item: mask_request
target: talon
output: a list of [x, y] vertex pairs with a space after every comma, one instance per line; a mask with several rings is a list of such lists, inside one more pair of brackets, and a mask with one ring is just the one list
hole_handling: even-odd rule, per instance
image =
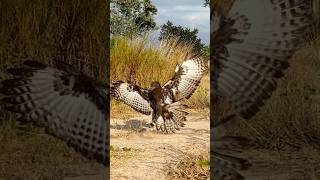
[[151, 122], [152, 123], [148, 123], [147, 122], [146, 127], [151, 128], [153, 128], [155, 125], [155, 123]]

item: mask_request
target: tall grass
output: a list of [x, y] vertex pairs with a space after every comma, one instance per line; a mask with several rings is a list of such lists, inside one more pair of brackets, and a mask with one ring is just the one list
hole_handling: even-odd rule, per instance
[[280, 150], [278, 149], [294, 148], [299, 149], [307, 146], [313, 146], [320, 147], [320, 61], [320, 40], [318, 36], [315, 36], [311, 42], [307, 44], [307, 46], [298, 52], [296, 54], [290, 61], [290, 67], [286, 73], [286, 75], [280, 82], [277, 89], [267, 103], [255, 117], [249, 121], [242, 122], [240, 125], [231, 130], [232, 134], [236, 133], [245, 136], [263, 146], [267, 148]]
[[[58, 59], [69, 63], [90, 76], [97, 77], [100, 81], [108, 82], [108, 68], [107, 64], [109, 45], [108, 38], [109, 34], [108, 21], [109, 5], [107, 1], [95, 0], [14, 0], [0, 1], [0, 80], [7, 78], [5, 72], [6, 68], [19, 66], [24, 60], [31, 59], [39, 61], [47, 64], [51, 64], [53, 59]], [[31, 179], [25, 174], [29, 173], [35, 179], [44, 176], [50, 178], [50, 173], [62, 176], [66, 174], [66, 168], [63, 169], [66, 162], [73, 162], [65, 157], [72, 157], [61, 152], [72, 150], [65, 145], [63, 149], [56, 138], [52, 138], [53, 142], [49, 142], [45, 137], [38, 138], [39, 133], [39, 129], [31, 126], [23, 126], [17, 123], [14, 116], [2, 110], [0, 105], [0, 142], [1, 146], [6, 148], [1, 148], [1, 157], [2, 161], [0, 169], [0, 176], [5, 179]], [[28, 171], [28, 168], [38, 169], [36, 171]], [[72, 161], [76, 164], [79, 157]], [[43, 168], [49, 170], [43, 172]], [[78, 162], [78, 164], [83, 164], [83, 162]], [[20, 148], [16, 148], [18, 144]], [[38, 151], [35, 147], [39, 147]]]
[[122, 37], [118, 37], [113, 39], [113, 46], [110, 52], [110, 59], [111, 63], [110, 67], [111, 77], [109, 77], [113, 80], [121, 80], [136, 81], [137, 84], [145, 87], [149, 87], [152, 81], [159, 81], [162, 85], [171, 78], [173, 77], [176, 65], [182, 62], [186, 58], [187, 54], [191, 52], [191, 48], [179, 46], [174, 49], [170, 47], [161, 46], [157, 44], [152, 42], [148, 37], [139, 38], [132, 40]]
[[[110, 61], [110, 75], [111, 81], [123, 80], [132, 82], [145, 88], [149, 88], [152, 81], [159, 81], [162, 85], [172, 78], [174, 74], [176, 66], [181, 63], [186, 59], [192, 56], [192, 46], [187, 44], [183, 45], [178, 45], [174, 39], [166, 40], [159, 43], [153, 42], [148, 36], [140, 38], [130, 39], [123, 37], [114, 37], [111, 42]], [[192, 107], [209, 107], [209, 81], [207, 76], [206, 85], [202, 84], [201, 85], [190, 100], [189, 103]], [[112, 103], [111, 106], [113, 110], [117, 109], [115, 107], [119, 108], [118, 103]]]
[[108, 38], [108, 3], [100, 0], [87, 1], [83, 0], [72, 0], [68, 1], [58, 0], [45, 0], [41, 1], [37, 0], [14, 0], [10, 1], [1, 1], [0, 4], [0, 66], [2, 68], [18, 64], [27, 59], [34, 59], [46, 63], [51, 63], [51, 59], [58, 59], [72, 64], [89, 75], [98, 76], [100, 80], [107, 80], [108, 70], [107, 66]]
[[[13, 0], [11, 1], [0, 1], [0, 80], [6, 78], [5, 69], [9, 67], [17, 66], [26, 60], [33, 59], [47, 64], [51, 64], [53, 59], [57, 59], [71, 64], [92, 77], [96, 77], [102, 81], [108, 82], [108, 66], [107, 68], [108, 42], [108, 4], [103, 1], [95, 0], [89, 2], [84, 0], [72, 0], [68, 1], [58, 0]], [[5, 120], [0, 121], [4, 123], [11, 118], [0, 109], [0, 118]], [[12, 123], [9, 127], [15, 127]]]

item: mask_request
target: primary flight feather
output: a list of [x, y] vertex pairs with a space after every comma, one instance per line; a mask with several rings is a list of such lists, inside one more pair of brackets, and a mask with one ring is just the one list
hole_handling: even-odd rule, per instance
[[61, 139], [88, 158], [93, 158], [104, 165], [109, 167], [109, 128], [108, 124], [109, 110], [109, 87], [83, 74], [68, 64], [62, 62], [56, 61], [57, 67], [52, 67], [36, 61], [25, 61], [21, 67], [8, 69], [8, 73], [14, 78], [2, 81], [2, 87], [0, 90], [5, 109], [19, 114], [18, 121], [28, 123], [32, 123], [40, 127], [44, 127], [48, 134], [52, 135]]

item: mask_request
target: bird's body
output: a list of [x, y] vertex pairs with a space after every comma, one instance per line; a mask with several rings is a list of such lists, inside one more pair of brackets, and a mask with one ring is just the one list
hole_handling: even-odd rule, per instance
[[155, 123], [159, 120], [157, 119], [164, 117], [164, 114], [167, 113], [164, 108], [165, 103], [164, 101], [164, 97], [162, 94], [162, 88], [159, 82], [155, 82], [152, 84], [151, 91], [148, 93], [151, 95], [149, 95], [151, 103], [151, 108], [153, 109], [152, 116], [152, 122]]

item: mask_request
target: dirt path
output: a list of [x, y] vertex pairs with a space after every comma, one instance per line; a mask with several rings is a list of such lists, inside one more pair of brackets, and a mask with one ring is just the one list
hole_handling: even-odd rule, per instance
[[[187, 118], [186, 126], [174, 134], [164, 134], [158, 133], [153, 129], [143, 129], [143, 125], [151, 120], [149, 116], [144, 116], [131, 119], [125, 122], [117, 119], [111, 119], [111, 146], [124, 149], [133, 149], [137, 151], [135, 155], [126, 160], [117, 162], [117, 159], [111, 161], [111, 179], [158, 179], [156, 180], [166, 179], [165, 169], [172, 165], [173, 165], [183, 158], [188, 154], [199, 155], [209, 154], [210, 125], [208, 117], [203, 114], [190, 114]], [[136, 133], [132, 131], [136, 129]]]

